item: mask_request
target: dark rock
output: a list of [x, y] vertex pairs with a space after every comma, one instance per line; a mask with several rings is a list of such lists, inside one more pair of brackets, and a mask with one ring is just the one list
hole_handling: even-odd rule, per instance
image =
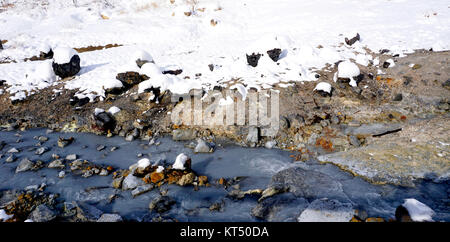
[[214, 65], [213, 64], [209, 64], [208, 66], [211, 72], [214, 70]]
[[390, 64], [389, 62], [384, 62], [382, 66], [384, 67], [382, 68], [387, 68], [391, 65]]
[[390, 50], [386, 49], [382, 49], [381, 51], [380, 49], [380, 54], [384, 54], [390, 52]]
[[116, 79], [120, 81], [121, 81], [124, 86], [124, 87], [129, 88], [133, 86], [138, 84], [143, 81], [143, 79], [139, 73], [135, 72], [126, 72], [124, 73], [119, 73], [116, 75]]
[[3, 50], [2, 40], [0, 38], [0, 50]]
[[183, 71], [182, 69], [178, 69], [176, 70], [166, 70], [162, 72], [162, 74], [166, 74], [177, 75], [181, 74]]
[[158, 213], [163, 213], [170, 210], [173, 204], [174, 205], [176, 203], [173, 199], [167, 196], [161, 196], [159, 197], [154, 199], [149, 205], [150, 212], [151, 211], [155, 211]]
[[277, 62], [279, 59], [281, 52], [282, 52], [281, 49], [277, 48], [274, 48], [274, 49], [267, 51], [267, 53], [271, 59], [275, 62]]
[[253, 67], [256, 67], [258, 64], [258, 62], [261, 56], [262, 55], [258, 53], [258, 54], [253, 53], [250, 55], [246, 55], [248, 64]]
[[408, 76], [403, 76], [404, 80], [403, 84], [404, 86], [408, 86], [412, 81], [412, 77]]
[[395, 212], [395, 217], [397, 222], [413, 222], [408, 211], [404, 206], [400, 205], [401, 206], [398, 206]]
[[309, 204], [307, 200], [303, 198], [299, 198], [295, 197], [292, 193], [287, 193], [272, 197], [268, 198], [261, 202], [256, 205], [251, 211], [251, 215], [257, 218], [270, 222], [296, 222], [298, 212], [304, 210]]
[[100, 130], [101, 131], [114, 130], [116, 123], [115, 119], [112, 116], [112, 115], [106, 112], [102, 112], [95, 115], [96, 114], [93, 115], [95, 122], [96, 128]]
[[76, 210], [76, 217], [78, 221], [85, 222], [94, 222], [98, 220], [101, 216], [103, 213], [102, 211], [96, 208], [96, 207], [84, 202], [78, 202], [80, 203], [73, 202], [73, 204]]
[[90, 102], [90, 101], [89, 97], [87, 97], [81, 98], [81, 99], [76, 96], [74, 96], [70, 99], [69, 100], [69, 104], [73, 106], [82, 106]]
[[58, 64], [54, 62], [53, 62], [52, 66], [54, 71], [56, 75], [62, 78], [65, 78], [73, 76], [77, 74], [80, 70], [81, 69], [80, 64], [80, 57], [77, 55], [73, 55], [69, 63], [62, 64]]
[[51, 49], [46, 53], [41, 51], [40, 54], [39, 58], [42, 60], [45, 59], [52, 59], [54, 54], [53, 50]]
[[450, 79], [447, 80], [443, 83], [442, 84], [443, 87], [450, 90]]
[[3, 86], [6, 82], [6, 80], [0, 80], [0, 86]]
[[145, 64], [148, 63], [153, 63], [151, 61], [138, 59], [136, 61], [137, 66], [140, 68]]
[[401, 93], [399, 93], [395, 95], [393, 99], [393, 101], [402, 101], [403, 97]]
[[346, 36], [345, 41], [346, 44], [351, 46], [352, 45], [357, 41], [361, 40], [360, 39], [360, 36], [358, 32], [356, 35], [356, 36], [350, 39], [349, 40]]

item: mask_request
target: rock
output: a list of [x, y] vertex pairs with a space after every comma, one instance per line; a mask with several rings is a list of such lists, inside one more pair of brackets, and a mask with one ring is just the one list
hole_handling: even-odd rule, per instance
[[76, 75], [80, 70], [81, 69], [80, 64], [80, 57], [77, 55], [73, 55], [69, 63], [57, 64], [59, 63], [53, 62], [52, 65], [55, 74], [63, 79], [69, 77]]
[[138, 84], [144, 80], [138, 72], [127, 72], [125, 73], [121, 73], [117, 74], [116, 79], [122, 82], [123, 85], [127, 88], [129, 88], [133, 86]]
[[292, 167], [279, 172], [273, 176], [269, 184], [268, 189], [274, 188], [275, 190], [288, 191], [298, 197], [302, 197], [307, 199], [330, 198], [343, 200], [347, 198], [342, 188], [342, 184], [335, 179], [323, 173], [311, 170], [306, 170], [300, 167]]
[[210, 145], [210, 144], [201, 139], [198, 139], [198, 142], [194, 150], [195, 153], [210, 153], [214, 151], [214, 150]]
[[395, 217], [397, 222], [413, 222], [407, 209], [401, 205], [397, 207], [395, 213]]
[[134, 135], [130, 134], [126, 136], [125, 140], [129, 142], [133, 141], [135, 139]]
[[171, 198], [167, 196], [161, 196], [159, 197], [154, 199], [149, 205], [150, 212], [151, 211], [155, 211], [158, 213], [163, 213], [170, 210], [171, 208], [175, 203], [175, 201]]
[[249, 126], [248, 136], [247, 134], [246, 141], [249, 143], [257, 143], [259, 141], [260, 137], [259, 129], [257, 127], [251, 126], [250, 128]]
[[127, 175], [123, 181], [122, 186], [123, 191], [124, 190], [130, 190], [134, 189], [139, 186], [142, 185], [143, 185], [143, 181], [137, 177], [131, 174]]
[[56, 213], [47, 206], [45, 204], [41, 204], [35, 208], [28, 218], [29, 219], [30, 219], [34, 222], [47, 222], [51, 221], [56, 218]]
[[349, 140], [351, 145], [358, 147], [361, 146], [361, 143], [357, 137], [352, 135], [353, 136], [349, 136]]
[[344, 133], [348, 135], [353, 135], [358, 137], [377, 136], [384, 133], [391, 132], [398, 129], [402, 128], [402, 125], [398, 123], [391, 123], [387, 124], [381, 123], [375, 123], [371, 124], [365, 124], [361, 125], [358, 127], [351, 125], [353, 126], [347, 127], [344, 131]]
[[176, 129], [172, 131], [172, 139], [176, 141], [181, 141], [192, 140], [196, 138], [197, 134], [198, 133], [194, 130], [190, 129]]
[[65, 159], [69, 161], [73, 161], [77, 160], [77, 155], [75, 154], [71, 154], [67, 155]]
[[62, 160], [58, 159], [56, 160], [55, 160], [49, 163], [48, 168], [53, 168], [64, 169], [65, 167], [65, 166]]
[[12, 148], [8, 150], [7, 153], [19, 153], [19, 150], [15, 148]]
[[367, 222], [384, 222], [386, 221], [382, 218], [379, 218], [372, 217], [368, 218], [364, 221]]
[[99, 151], [101, 151], [106, 148], [104, 145], [100, 145], [98, 146], [97, 146], [96, 150]]
[[346, 44], [351, 46], [352, 45], [357, 41], [361, 40], [360, 39], [360, 36], [358, 32], [355, 37], [353, 37], [350, 39], [349, 40], [346, 36], [345, 41]]
[[27, 171], [32, 169], [34, 165], [33, 162], [32, 162], [27, 158], [25, 158], [21, 160], [16, 169], [15, 173], [17, 173]]
[[277, 48], [273, 49], [272, 49], [268, 51], [267, 52], [267, 53], [271, 59], [275, 62], [277, 62], [279, 59], [281, 52], [282, 52], [281, 49]]
[[113, 179], [112, 186], [113, 188], [120, 189], [122, 186], [123, 180], [124, 182], [125, 177], [121, 176], [120, 177]]
[[5, 161], [8, 163], [14, 162], [16, 160], [16, 156], [15, 158], [14, 154], [11, 154], [11, 155], [7, 157]]
[[2, 44], [2, 40], [0, 40], [0, 50], [3, 50], [4, 49]]
[[121, 216], [117, 214], [102, 214], [100, 218], [96, 221], [99, 222], [122, 222], [123, 220]]
[[354, 210], [350, 203], [341, 203], [341, 201], [325, 198], [315, 200], [302, 212], [298, 218], [298, 222], [349, 222], [352, 218], [354, 214]]
[[65, 138], [59, 137], [57, 144], [58, 144], [58, 147], [63, 148], [73, 143], [74, 139], [73, 137], [67, 138], [67, 139]]
[[58, 178], [64, 178], [66, 174], [65, 171], [60, 171], [58, 175]]
[[95, 112], [93, 117], [94, 117], [96, 128], [102, 131], [114, 130], [116, 123], [113, 116], [110, 114], [104, 111], [102, 112], [96, 113], [95, 115]]
[[250, 55], [246, 54], [248, 64], [253, 67], [256, 67], [258, 64], [258, 62], [261, 56], [262, 55], [258, 53], [258, 54], [253, 53]]
[[84, 202], [73, 202], [73, 206], [75, 207], [76, 213], [76, 217], [79, 221], [84, 222], [95, 222], [100, 218], [103, 213], [102, 211], [96, 208], [96, 207]]
[[399, 93], [395, 95], [393, 99], [393, 101], [402, 101], [403, 97], [401, 93]]
[[49, 150], [49, 148], [45, 147], [41, 147], [37, 149], [35, 153], [37, 155], [41, 155]]
[[152, 184], [144, 184], [146, 185], [142, 185], [137, 187], [133, 190], [131, 192], [132, 196], [135, 197], [150, 191], [154, 188], [154, 185]]
[[178, 180], [177, 184], [181, 186], [191, 185], [194, 181], [195, 177], [196, 177], [194, 173], [190, 172], [192, 173], [189, 173], [184, 175]]
[[38, 140], [42, 142], [44, 142], [48, 141], [49, 138], [44, 136], [39, 136]]
[[247, 195], [261, 195], [263, 191], [260, 189], [255, 189], [244, 191], [239, 190], [235, 189], [237, 190], [233, 190], [227, 194], [229, 195], [227, 196], [237, 199], [242, 199]]
[[417, 70], [421, 68], [423, 66], [419, 64], [414, 64], [412, 67], [413, 70]]
[[293, 195], [294, 194], [288, 193], [283, 194], [268, 198], [263, 201], [258, 203], [251, 211], [251, 215], [259, 219], [262, 219], [269, 222], [296, 222], [298, 217], [299, 211], [303, 211], [309, 204], [307, 200], [303, 198], [298, 198]]
[[265, 148], [270, 149], [271, 149], [276, 146], [277, 143], [276, 140], [271, 140], [273, 141], [267, 141], [265, 144]]
[[199, 186], [204, 186], [208, 184], [208, 177], [206, 176], [199, 176], [198, 178], [198, 182]]
[[443, 87], [450, 90], [450, 79], [447, 80], [443, 83], [442, 84]]
[[262, 194], [261, 198], [257, 201], [260, 202], [269, 197], [271, 197], [277, 194], [286, 192], [286, 190], [281, 187], [269, 187], [263, 191]]

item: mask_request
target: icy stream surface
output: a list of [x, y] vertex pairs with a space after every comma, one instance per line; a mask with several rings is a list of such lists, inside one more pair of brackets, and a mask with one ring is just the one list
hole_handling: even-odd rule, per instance
[[[239, 184], [242, 191], [259, 188], [264, 190], [270, 182], [273, 175], [280, 171], [291, 167], [298, 166], [310, 172], [320, 172], [341, 184], [343, 197], [355, 207], [366, 211], [370, 217], [382, 217], [388, 219], [394, 216], [396, 207], [402, 204], [404, 199], [415, 198], [433, 209], [436, 213], [433, 218], [436, 221], [450, 221], [449, 194], [450, 190], [449, 181], [439, 184], [428, 181], [419, 181], [414, 188], [410, 188], [388, 185], [373, 185], [330, 164], [321, 164], [313, 160], [305, 163], [293, 161], [292, 153], [276, 149], [254, 148], [247, 148], [231, 145], [218, 146], [214, 153], [202, 154], [194, 154], [193, 150], [185, 146], [190, 142], [175, 142], [168, 138], [159, 138], [160, 145], [148, 145], [148, 141], [139, 140], [128, 142], [121, 137], [108, 138], [91, 134], [77, 133], [54, 133], [46, 134], [45, 128], [20, 132], [0, 132], [0, 140], [7, 143], [0, 151], [0, 190], [23, 189], [30, 185], [47, 184], [46, 192], [59, 193], [60, 199], [67, 202], [84, 201], [107, 213], [117, 213], [127, 220], [148, 221], [159, 215], [149, 211], [149, 203], [160, 194], [158, 188], [133, 198], [130, 191], [117, 190], [111, 187], [112, 175], [84, 177], [72, 174], [66, 167], [66, 176], [62, 179], [57, 177], [60, 170], [45, 167], [36, 171], [15, 173], [16, 168], [21, 159], [26, 157], [33, 161], [41, 160], [46, 164], [52, 161], [52, 153], [64, 157], [69, 154], [77, 154], [80, 159], [85, 159], [96, 164], [110, 165], [118, 169], [126, 169], [139, 160], [138, 154], [143, 154], [144, 158], [164, 158], [168, 164], [172, 164], [178, 154], [183, 152], [192, 158], [192, 169], [199, 175], [207, 175], [212, 187], [200, 187], [196, 192], [192, 186], [182, 187], [175, 185], [162, 185], [161, 189], [167, 189], [169, 195], [177, 202], [163, 217], [175, 218], [179, 221], [260, 221], [251, 215], [251, 211], [258, 203], [258, 196], [247, 196], [241, 200], [236, 200], [226, 195], [234, 188], [225, 188], [214, 183], [220, 178], [244, 177]], [[286, 199], [286, 203], [279, 207], [271, 216], [271, 221], [296, 221], [304, 208], [315, 199], [295, 197], [290, 193], [275, 195], [280, 199]], [[50, 150], [39, 156], [35, 154], [37, 140], [32, 137], [43, 135], [50, 139], [42, 144]], [[58, 148], [57, 143], [58, 137], [72, 137], [76, 138], [74, 143], [64, 148]], [[17, 160], [7, 164], [8, 150], [14, 147], [21, 151], [15, 154]], [[210, 211], [209, 207], [214, 203], [223, 203], [222, 211]], [[118, 197], [109, 204], [108, 197], [117, 193]], [[107, 146], [101, 152], [95, 149], [100, 145]], [[116, 151], [111, 151], [111, 147], [118, 147]], [[98, 189], [86, 189], [91, 187], [98, 187]], [[317, 190], [325, 189], [317, 186]]]

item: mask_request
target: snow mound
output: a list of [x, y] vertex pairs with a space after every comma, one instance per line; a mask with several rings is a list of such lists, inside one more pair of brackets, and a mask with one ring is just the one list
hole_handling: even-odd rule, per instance
[[356, 86], [356, 80], [354, 80], [354, 77], [360, 75], [360, 71], [357, 65], [349, 61], [344, 61], [338, 64], [338, 78], [349, 78], [350, 80], [350, 85], [352, 86]]
[[135, 55], [135, 60], [138, 60], [152, 62], [154, 61], [152, 56], [147, 52], [143, 50], [139, 50], [135, 52], [134, 57]]
[[146, 168], [151, 165], [150, 160], [146, 158], [139, 160], [137, 164], [137, 167], [145, 169]]
[[121, 111], [121, 109], [115, 106], [114, 106], [108, 109], [108, 111], [109, 113], [113, 115]]
[[319, 83], [318, 83], [314, 89], [314, 90], [328, 92], [326, 93], [331, 93], [331, 88], [332, 88], [330, 84], [325, 82], [321, 82]]
[[57, 47], [56, 49], [55, 47], [53, 59], [55, 63], [60, 64], [64, 64], [69, 63], [72, 57], [79, 54], [74, 50], [74, 49], [66, 47]]
[[426, 205], [422, 203], [415, 199], [410, 198], [412, 199], [405, 199], [405, 203], [404, 201], [403, 206], [407, 209], [412, 220], [417, 222], [428, 221], [433, 221], [432, 216], [434, 215], [434, 211]]
[[172, 167], [174, 169], [181, 170], [185, 170], [185, 166], [186, 162], [190, 159], [188, 156], [183, 153], [182, 153], [177, 156], [175, 161]]
[[151, 63], [145, 63], [141, 68], [139, 72], [141, 75], [145, 75], [149, 77], [157, 76], [162, 74], [161, 68], [156, 65], [157, 64]]

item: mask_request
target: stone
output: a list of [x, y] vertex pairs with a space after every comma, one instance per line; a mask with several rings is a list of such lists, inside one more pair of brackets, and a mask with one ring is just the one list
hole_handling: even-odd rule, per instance
[[401, 93], [399, 93], [395, 95], [393, 99], [393, 101], [402, 101], [403, 97]]
[[58, 147], [63, 148], [73, 143], [74, 139], [73, 137], [67, 138], [67, 139], [65, 138], [59, 137], [57, 144], [58, 144]]
[[123, 191], [124, 190], [130, 190], [134, 189], [139, 186], [142, 185], [143, 185], [144, 182], [139, 178], [131, 174], [127, 175], [123, 181], [122, 186]]
[[133, 190], [131, 192], [132, 196], [135, 197], [150, 191], [154, 188], [154, 185], [152, 184], [144, 184], [146, 185], [142, 185], [137, 187]]
[[59, 178], [64, 178], [66, 174], [65, 171], [60, 171], [58, 175]]
[[76, 210], [76, 217], [79, 221], [84, 222], [95, 222], [100, 218], [103, 213], [103, 212], [94, 206], [91, 205], [85, 202], [73, 202], [73, 204]]
[[122, 186], [123, 180], [126, 178], [122, 176], [114, 179], [113, 178], [112, 186], [113, 188], [120, 189]]
[[263, 191], [260, 189], [255, 189], [244, 191], [240, 191], [242, 190], [235, 189], [228, 193], [228, 196], [233, 198], [236, 199], [242, 199], [247, 195], [261, 195]]
[[257, 143], [259, 140], [260, 139], [259, 130], [257, 127], [253, 126], [251, 126], [250, 128], [249, 126], [248, 136], [247, 134], [246, 141], [249, 143]]
[[181, 186], [191, 185], [194, 181], [195, 177], [196, 177], [194, 173], [190, 172], [192, 173], [189, 173], [184, 175], [178, 180], [177, 184]]
[[32, 162], [27, 158], [25, 158], [21, 160], [16, 169], [15, 173], [17, 173], [27, 171], [32, 169], [34, 165], [33, 162]]
[[349, 136], [349, 140], [350, 144], [357, 147], [361, 146], [361, 143], [357, 137], [352, 135], [353, 136]]
[[163, 213], [170, 210], [172, 206], [176, 203], [173, 199], [167, 196], [162, 196], [155, 198], [149, 205], [150, 212], [151, 211], [155, 211], [158, 213]]
[[138, 72], [127, 72], [125, 73], [118, 73], [116, 77], [117, 80], [121, 81], [124, 86], [128, 88], [138, 84], [144, 80]]
[[114, 117], [110, 114], [104, 111], [93, 115], [95, 116], [94, 117], [96, 128], [102, 131], [114, 130], [116, 123]]
[[277, 48], [273, 48], [275, 49], [268, 50], [267, 53], [271, 59], [275, 62], [277, 62], [279, 59], [281, 52], [282, 52], [281, 49]]
[[55, 74], [63, 79], [68, 77], [75, 76], [80, 70], [81, 69], [80, 64], [80, 57], [77, 55], [75, 55], [71, 58], [69, 63], [60, 64], [53, 62], [52, 65]]
[[38, 139], [39, 141], [44, 142], [48, 141], [49, 138], [44, 136], [39, 136]]
[[16, 159], [15, 155], [13, 154], [11, 154], [11, 155], [7, 157], [5, 161], [8, 163], [14, 162]]
[[30, 219], [34, 222], [48, 222], [54, 220], [56, 217], [56, 213], [47, 206], [45, 204], [41, 204], [35, 208], [29, 216], [28, 219]]
[[62, 160], [60, 159], [56, 159], [58, 160], [55, 160], [49, 163], [48, 168], [53, 168], [64, 169], [65, 167], [65, 166]]
[[450, 90], [450, 79], [449, 79], [444, 82], [442, 84], [443, 87]]
[[176, 141], [183, 141], [192, 140], [196, 138], [197, 134], [198, 133], [194, 130], [190, 129], [176, 129], [172, 131], [172, 139]]
[[349, 40], [346, 36], [345, 41], [346, 44], [351, 46], [352, 45], [358, 41], [360, 40], [360, 36], [358, 32], [355, 37], [353, 37], [350, 39]]
[[203, 186], [208, 184], [208, 177], [206, 176], [199, 176], [198, 178], [198, 182], [199, 186]]
[[122, 222], [123, 220], [121, 216], [117, 214], [108, 214], [104, 213], [106, 214], [102, 214], [100, 218], [96, 221], [99, 222]]
[[97, 146], [96, 150], [99, 151], [101, 151], [106, 148], [104, 145], [100, 145], [98, 146]]
[[277, 145], [277, 141], [273, 140], [269, 141], [268, 140], [265, 144], [265, 148], [270, 149], [271, 149]]
[[404, 206], [401, 205], [397, 207], [395, 213], [395, 217], [397, 222], [413, 222], [408, 211]]
[[258, 54], [253, 53], [250, 55], [246, 54], [248, 64], [253, 67], [256, 67], [258, 64], [258, 62], [261, 56], [262, 55], [258, 53]]
[[325, 198], [315, 200], [302, 212], [298, 218], [298, 222], [349, 222], [352, 218], [354, 214], [354, 210], [350, 203], [341, 203], [341, 201]]
[[282, 193], [287, 191], [281, 187], [268, 187], [262, 192], [262, 196], [259, 198], [258, 202], [260, 202], [269, 197], [271, 197], [277, 194]]
[[251, 215], [259, 219], [270, 222], [296, 222], [298, 217], [299, 211], [303, 211], [309, 204], [307, 200], [303, 198], [296, 198], [293, 194], [289, 193], [285, 193], [272, 197], [270, 197], [257, 204], [251, 211]]
[[214, 150], [210, 145], [210, 144], [201, 139], [198, 139], [198, 142], [194, 150], [195, 153], [210, 153], [214, 151]]
[[73, 161], [77, 159], [77, 155], [75, 154], [71, 154], [67, 155], [65, 159], [69, 161]]
[[8, 150], [7, 153], [19, 153], [19, 150], [15, 148], [12, 148]]
[[49, 150], [49, 148], [45, 147], [41, 147], [37, 149], [35, 153], [37, 155], [41, 155]]

